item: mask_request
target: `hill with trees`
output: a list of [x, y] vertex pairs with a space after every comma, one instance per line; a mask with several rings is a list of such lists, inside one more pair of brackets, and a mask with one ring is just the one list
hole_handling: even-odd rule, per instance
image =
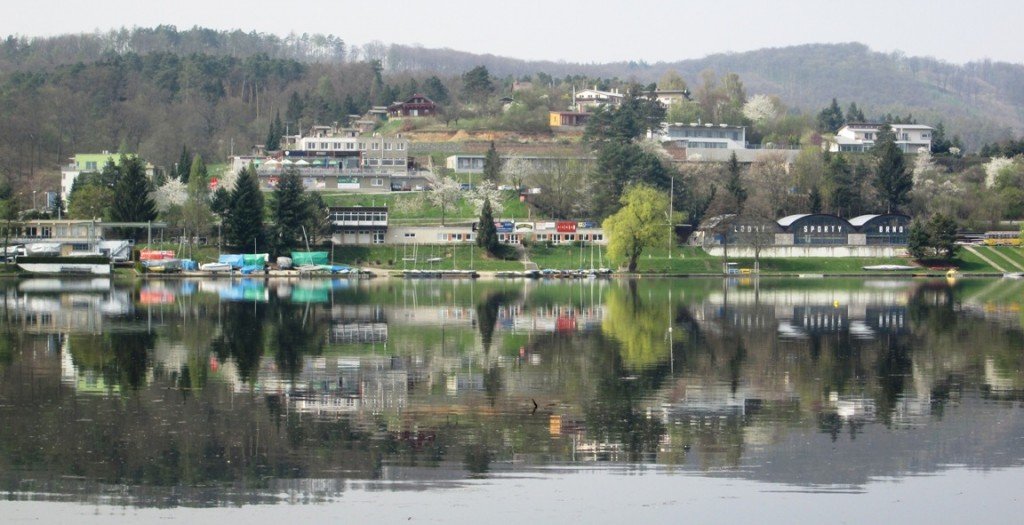
[[[792, 118], [792, 133], [777, 122], [774, 130], [779, 142], [789, 142], [835, 98], [845, 106], [853, 101], [869, 120], [897, 114], [927, 124], [943, 123], [947, 136], [958, 136], [968, 151], [1015, 137], [1024, 126], [1024, 65], [985, 61], [956, 65], [933, 59], [874, 52], [862, 44], [817, 44], [715, 55], [695, 60], [650, 64], [641, 61], [595, 64], [536, 61], [376, 42], [354, 47], [334, 35], [272, 35], [263, 33], [162, 26], [40, 38], [12, 36], [0, 42], [0, 107], [6, 109], [0, 123], [0, 172], [17, 187], [54, 188], [58, 168], [72, 153], [120, 149], [136, 153], [171, 172], [184, 148], [213, 162], [313, 123], [343, 122], [347, 116], [421, 92], [443, 105], [442, 126], [449, 129], [496, 124], [502, 129], [544, 133], [547, 110], [567, 108], [572, 86], [625, 87], [635, 83], [647, 86], [656, 83], [689, 90], [700, 102], [712, 105], [718, 96], [731, 99], [726, 107], [736, 113], [744, 97], [784, 113], [777, 118]], [[669, 120], [702, 116], [720, 121], [736, 120], [740, 114], [720, 114], [709, 107], [700, 112], [668, 111]], [[516, 81], [530, 81], [535, 89], [516, 93], [516, 104], [503, 110], [500, 100]], [[757, 122], [755, 106], [747, 119]]]

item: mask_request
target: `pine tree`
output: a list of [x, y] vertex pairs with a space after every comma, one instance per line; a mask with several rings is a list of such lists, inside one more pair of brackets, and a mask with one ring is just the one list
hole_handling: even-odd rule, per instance
[[284, 133], [283, 126], [280, 116], [280, 111], [278, 111], [274, 119], [270, 124], [266, 140], [265, 149], [268, 151], [276, 151], [280, 149], [280, 143]]
[[187, 185], [191, 183], [192, 179], [198, 177], [201, 179], [201, 184], [205, 185], [208, 181], [208, 171], [204, 162], [201, 156], [197, 154], [193, 158], [190, 164], [189, 174], [187, 178]]
[[302, 228], [308, 217], [308, 205], [298, 172], [294, 168], [285, 171], [280, 180], [271, 200], [271, 210], [273, 222], [273, 248], [276, 254], [286, 253], [300, 242]]
[[[119, 175], [114, 187], [115, 198], [110, 213], [112, 222], [147, 222], [155, 220], [157, 216], [156, 206], [151, 196], [151, 185], [145, 174], [145, 169], [140, 158], [133, 156], [122, 156], [118, 168]], [[124, 232], [136, 239], [136, 231]]]
[[817, 185], [811, 187], [809, 195], [809, 209], [810, 213], [816, 214], [822, 212], [822, 196], [820, 191]]
[[859, 109], [855, 102], [851, 102], [851, 103], [847, 110], [845, 117], [845, 123], [862, 123], [866, 120], [862, 110]]
[[251, 247], [257, 249], [264, 244], [264, 198], [259, 188], [259, 184], [254, 165], [251, 164], [240, 172], [230, 196], [230, 203], [226, 219], [228, 243], [245, 252]]
[[743, 187], [741, 175], [741, 171], [736, 154], [733, 152], [727, 165], [727, 172], [728, 176], [727, 180], [726, 189], [732, 197], [734, 202], [735, 207], [732, 211], [738, 215], [742, 214], [748, 195], [747, 190]]
[[874, 147], [873, 152], [877, 160], [874, 182], [875, 188], [887, 213], [893, 213], [909, 202], [909, 193], [913, 187], [912, 172], [907, 169], [903, 153], [895, 143], [895, 136], [889, 126], [883, 126], [878, 133], [878, 138]]
[[182, 222], [185, 231], [185, 235], [189, 240], [189, 255], [191, 258], [192, 239], [207, 232], [212, 221], [209, 194], [209, 186], [206, 167], [200, 155], [196, 155], [192, 162], [187, 189], [187, 197], [182, 209]]
[[501, 164], [500, 156], [496, 150], [494, 142], [492, 141], [485, 156], [483, 171], [483, 179], [491, 182], [495, 184], [498, 184], [500, 180]]
[[838, 131], [845, 121], [843, 113], [836, 99], [833, 98], [830, 106], [822, 110], [817, 117], [819, 130], [823, 132], [834, 133]]
[[492, 255], [495, 255], [499, 247], [497, 232], [494, 222], [492, 207], [489, 199], [485, 199], [482, 209], [477, 230], [477, 245]]
[[192, 161], [192, 157], [187, 148], [187, 146], [183, 145], [181, 154], [180, 154], [176, 169], [174, 176], [179, 179], [182, 183], [187, 185]]

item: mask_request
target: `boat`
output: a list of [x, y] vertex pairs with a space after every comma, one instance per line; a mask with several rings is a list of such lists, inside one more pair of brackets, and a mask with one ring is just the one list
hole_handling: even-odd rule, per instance
[[874, 271], [897, 271], [912, 270], [917, 269], [917, 267], [904, 265], [886, 264], [880, 265], [872, 265], [861, 267], [865, 270]]
[[224, 263], [214, 262], [199, 265], [199, 269], [205, 272], [216, 273], [231, 272], [232, 268], [230, 264]]
[[16, 259], [17, 266], [26, 272], [44, 274], [85, 275], [109, 275], [111, 271], [110, 258], [90, 254], [81, 256], [23, 256]]

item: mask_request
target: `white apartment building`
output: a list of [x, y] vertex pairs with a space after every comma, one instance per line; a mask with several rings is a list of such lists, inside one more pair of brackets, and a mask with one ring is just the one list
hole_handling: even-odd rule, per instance
[[[839, 129], [833, 140], [826, 142], [826, 147], [832, 152], [862, 152], [871, 149], [875, 144], [881, 124], [855, 123], [850, 123]], [[904, 153], [916, 153], [921, 149], [930, 150], [934, 130], [930, 126], [914, 124], [890, 124], [896, 138], [895, 143]]]

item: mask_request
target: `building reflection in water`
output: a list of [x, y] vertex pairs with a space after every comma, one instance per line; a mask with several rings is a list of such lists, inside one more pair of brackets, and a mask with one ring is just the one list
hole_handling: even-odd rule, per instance
[[[340, 490], [329, 474], [341, 467], [316, 459], [325, 441], [355, 452], [340, 461], [363, 479], [430, 467], [438, 472], [485, 473], [497, 463], [506, 465], [596, 461], [653, 463], [798, 483], [861, 483], [875, 476], [941, 469], [943, 451], [956, 444], [962, 463], [985, 466], [1022, 463], [1011, 428], [1002, 428], [983, 445], [965, 441], [975, 428], [1018, 410], [1022, 394], [1019, 303], [993, 297], [996, 288], [981, 284], [959, 288], [917, 281], [835, 282], [612, 281], [560, 283], [452, 283], [226, 280], [207, 281], [149, 281], [134, 287], [105, 281], [26, 281], [4, 285], [4, 329], [21, 333], [18, 350], [2, 366], [7, 378], [24, 367], [59, 371], [51, 376], [70, 391], [35, 403], [74, 406], [102, 419], [100, 398], [130, 398], [169, 421], [187, 421], [199, 411], [258, 426], [244, 431], [279, 485], [292, 483], [278, 454], [299, 454], [297, 473], [326, 491]], [[818, 473], [811, 460], [833, 454], [838, 443], [856, 465], [840, 472]], [[148, 436], [143, 414], [125, 410], [118, 419], [130, 435]], [[22, 383], [7, 379], [0, 386], [12, 400], [36, 396]], [[222, 446], [238, 436], [187, 429], [210, 446]], [[912, 468], [897, 460], [922, 438], [930, 441]], [[164, 437], [174, 458], [186, 441]], [[808, 459], [795, 455], [794, 441]]]

